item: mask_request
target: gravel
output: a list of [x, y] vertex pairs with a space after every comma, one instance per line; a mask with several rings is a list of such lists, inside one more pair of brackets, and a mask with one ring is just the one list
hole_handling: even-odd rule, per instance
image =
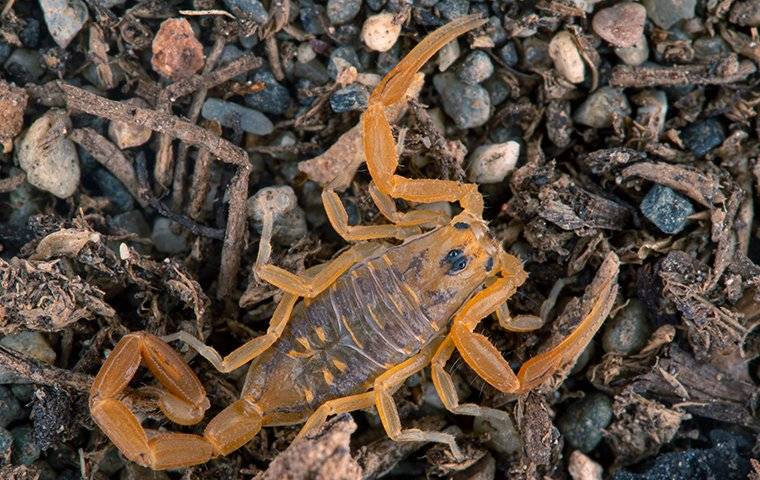
[[676, 234], [681, 232], [685, 227], [688, 221], [687, 217], [695, 212], [689, 199], [668, 187], [657, 184], [655, 184], [650, 190], [641, 202], [640, 208], [645, 217], [649, 220], [664, 233], [669, 234]]
[[691, 124], [683, 129], [680, 134], [681, 138], [686, 146], [692, 153], [698, 157], [702, 157], [721, 144], [725, 138], [724, 130], [720, 122], [715, 119], [708, 119]]
[[284, 115], [292, 104], [292, 99], [287, 88], [278, 82], [270, 70], [263, 69], [255, 72], [250, 80], [256, 82], [260, 82], [264, 84], [264, 89], [260, 91], [245, 96], [245, 104], [259, 111], [275, 115]]
[[601, 442], [603, 429], [612, 421], [612, 402], [608, 396], [598, 392], [594, 392], [579, 400], [574, 401], [568, 406], [557, 420], [556, 425], [570, 446], [586, 453], [594, 449]]
[[9, 79], [21, 85], [36, 81], [45, 74], [44, 61], [40, 53], [34, 50], [20, 48], [13, 51], [4, 64], [4, 70]]
[[14, 428], [10, 432], [13, 438], [12, 462], [15, 464], [26, 465], [30, 465], [40, 458], [41, 454], [41, 450], [36, 444], [34, 440], [34, 433], [31, 427], [25, 425]]
[[584, 62], [576, 45], [572, 35], [566, 31], [561, 31], [554, 35], [549, 45], [548, 50], [549, 55], [552, 59], [555, 67], [560, 74], [571, 83], [583, 83], [585, 76], [585, 67]]
[[0, 385], [0, 427], [6, 427], [13, 422], [22, 418], [24, 413], [20, 403], [13, 394], [10, 389], [4, 386]]
[[643, 34], [632, 46], [626, 47], [616, 47], [614, 50], [615, 54], [626, 64], [632, 66], [638, 66], [644, 63], [648, 58], [650, 53], [647, 39]]
[[165, 217], [160, 217], [155, 220], [151, 234], [151, 240], [155, 248], [160, 252], [167, 254], [177, 254], [187, 249], [187, 243], [184, 236], [180, 233], [175, 233], [173, 229], [173, 222]]
[[648, 17], [659, 27], [667, 30], [682, 20], [689, 19], [694, 17], [697, 0], [643, 0], [643, 4], [646, 9]]
[[27, 174], [27, 181], [34, 186], [50, 193], [60, 198], [66, 198], [74, 194], [78, 187], [80, 180], [80, 169], [78, 156], [75, 144], [64, 135], [72, 127], [65, 111], [54, 109], [48, 112], [34, 122], [19, 143], [17, 154], [19, 165]]
[[491, 77], [494, 71], [494, 67], [488, 54], [481, 50], [476, 50], [467, 55], [459, 67], [457, 74], [459, 80], [469, 85], [475, 85], [480, 83]]
[[488, 184], [499, 183], [503, 181], [509, 173], [515, 169], [519, 157], [520, 149], [520, 145], [514, 141], [504, 143], [485, 145], [476, 148], [470, 156], [469, 160], [468, 177], [470, 181], [481, 184]]
[[453, 119], [457, 127], [461, 129], [480, 127], [485, 124], [490, 117], [491, 113], [490, 97], [487, 90], [479, 85], [468, 85], [460, 81], [451, 72], [445, 72], [434, 76], [433, 82], [436, 90], [441, 97], [443, 108], [447, 115]]
[[327, 15], [332, 25], [341, 25], [349, 22], [354, 19], [361, 9], [362, 4], [362, 0], [328, 0], [326, 9]]
[[651, 334], [652, 330], [648, 320], [645, 306], [638, 299], [631, 299], [627, 305], [611, 319], [607, 320], [602, 338], [602, 346], [605, 352], [612, 352], [624, 355], [635, 353], [645, 346]]
[[82, 0], [39, 0], [40, 7], [42, 8], [47, 28], [56, 43], [64, 50], [77, 35], [89, 18], [87, 7]]
[[615, 47], [626, 48], [631, 47], [642, 38], [647, 12], [645, 8], [639, 3], [627, 2], [622, 2], [600, 10], [594, 15], [592, 22], [592, 27], [595, 33]]
[[265, 115], [258, 111], [240, 105], [232, 102], [225, 101], [215, 98], [208, 98], [204, 104], [201, 114], [206, 120], [216, 120], [223, 126], [228, 128], [239, 129], [246, 132], [257, 135], [268, 135], [273, 131], [274, 127], [272, 123]]
[[336, 91], [330, 97], [330, 105], [332, 110], [337, 113], [352, 111], [358, 111], [366, 109], [369, 99], [369, 93], [364, 85], [356, 84], [352, 84]]
[[367, 18], [363, 25], [361, 33], [361, 38], [365, 45], [371, 50], [379, 52], [384, 52], [391, 49], [398, 39], [401, 31], [401, 23], [396, 21], [394, 15], [390, 13], [381, 13]]
[[[108, 134], [109, 138], [121, 149], [131, 148], [143, 145], [149, 141], [152, 135], [152, 129], [146, 128], [138, 127], [126, 122], [114, 121], [109, 123]], [[139, 107], [145, 108], [149, 108], [149, 104], [144, 100], [138, 97], [125, 100], [125, 103]]]
[[612, 126], [614, 115], [627, 116], [631, 114], [631, 109], [627, 99], [622, 90], [607, 86], [599, 89], [588, 97], [576, 111], [574, 117], [575, 122], [595, 128], [606, 128]]

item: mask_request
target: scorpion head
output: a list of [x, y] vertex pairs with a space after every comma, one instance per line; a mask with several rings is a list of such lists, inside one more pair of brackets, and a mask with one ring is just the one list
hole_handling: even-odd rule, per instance
[[430, 318], [449, 318], [464, 301], [483, 286], [485, 280], [496, 274], [501, 251], [500, 243], [491, 234], [485, 221], [471, 213], [463, 212], [455, 217], [451, 222], [407, 241], [404, 248], [387, 253], [393, 257], [392, 262], [399, 267], [404, 283], [414, 290]]

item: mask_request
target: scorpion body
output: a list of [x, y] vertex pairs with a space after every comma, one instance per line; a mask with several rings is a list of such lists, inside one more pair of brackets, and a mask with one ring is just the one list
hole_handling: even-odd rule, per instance
[[[350, 268], [327, 289], [307, 303], [302, 301], [296, 305], [286, 328], [276, 343], [252, 363], [243, 389], [265, 412], [264, 425], [268, 424], [267, 411], [276, 416], [286, 412], [293, 415], [292, 423], [301, 423], [319, 406], [330, 400], [366, 391], [381, 374], [439, 340], [454, 314], [476, 289], [487, 273], [483, 265], [483, 274], [462, 282], [469, 256], [453, 239], [448, 225], [389, 249], [381, 246], [376, 254]], [[435, 264], [435, 272], [426, 271], [426, 266]], [[462, 243], [466, 243], [466, 235], [459, 233]]]
[[[527, 277], [520, 260], [506, 252], [483, 220], [483, 199], [475, 184], [429, 179], [411, 179], [395, 174], [399, 155], [384, 109], [400, 101], [423, 64], [440, 48], [463, 33], [483, 25], [485, 20], [472, 16], [458, 18], [427, 36], [376, 86], [362, 119], [364, 150], [371, 179], [369, 191], [380, 213], [392, 223], [384, 225], [349, 226], [348, 216], [337, 194], [326, 187], [321, 196], [331, 225], [346, 241], [358, 242], [326, 264], [316, 266], [297, 276], [268, 262], [272, 224], [264, 224], [255, 274], [285, 292], [274, 312], [266, 333], [249, 341], [224, 357], [185, 331], [161, 339], [144, 331], [123, 336], [106, 360], [91, 386], [89, 405], [93, 419], [127, 458], [152, 469], [170, 469], [198, 464], [233, 451], [250, 441], [265, 426], [305, 422], [298, 436], [306, 435], [321, 426], [329, 415], [375, 406], [386, 433], [396, 441], [438, 442], [447, 444], [456, 458], [463, 458], [454, 437], [447, 433], [403, 428], [392, 395], [407, 378], [430, 365], [432, 383], [446, 408], [459, 415], [506, 417], [506, 412], [473, 404], [461, 404], [446, 364], [455, 350], [475, 373], [501, 392], [520, 394], [538, 386], [581, 353], [610, 312], [617, 292], [617, 258], [609, 252], [599, 268], [606, 271], [588, 287], [592, 301], [574, 331], [557, 345], [524, 362], [517, 374], [487, 337], [474, 331], [480, 321], [494, 313], [504, 329], [521, 333], [544, 323], [531, 316], [510, 316], [506, 302]], [[199, 423], [211, 406], [201, 382], [180, 355], [167, 342], [180, 339], [223, 373], [251, 364], [240, 398], [213, 417], [200, 434], [146, 429], [124, 400], [124, 389], [141, 365], [147, 367], [160, 384], [158, 406], [168, 419], [183, 426]], [[394, 197], [416, 203], [457, 202], [463, 210], [452, 219], [431, 210], [396, 211]], [[396, 246], [379, 241], [388, 237], [404, 241]]]

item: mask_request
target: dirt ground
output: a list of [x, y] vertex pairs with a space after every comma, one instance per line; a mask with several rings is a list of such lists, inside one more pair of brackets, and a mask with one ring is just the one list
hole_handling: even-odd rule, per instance
[[[760, 182], [760, 37], [760, 4], [753, 0], [538, 0], [534, 1], [404, 0], [0, 0], [0, 479], [562, 479], [760, 479], [760, 328], [760, 244], [754, 214]], [[296, 274], [334, 258], [348, 245], [331, 228], [319, 197], [326, 185], [338, 191], [353, 226], [387, 223], [372, 202], [359, 122], [374, 85], [434, 28], [467, 14], [481, 15], [488, 22], [446, 46], [428, 62], [403, 99], [386, 110], [398, 142], [401, 176], [477, 182], [486, 200], [485, 219], [506, 250], [522, 260], [529, 278], [508, 303], [512, 315], [532, 315], [535, 330], [510, 334], [489, 316], [478, 327], [515, 368], [563, 340], [590, 310], [604, 283], [619, 286], [609, 318], [575, 362], [562, 366], [550, 380], [524, 396], [501, 393], [481, 379], [455, 354], [447, 365], [462, 401], [506, 411], [500, 418], [475, 418], [448, 413], [434, 391], [428, 368], [408, 379], [394, 395], [404, 427], [451, 433], [465, 453], [461, 461], [441, 444], [393, 442], [387, 438], [374, 408], [334, 417], [316, 435], [295, 441], [299, 426], [264, 428], [252, 441], [228, 456], [187, 469], [154, 473], [125, 459], [89, 417], [88, 397], [93, 378], [120, 338], [138, 330], [163, 336], [184, 330], [225, 354], [265, 331], [282, 293], [253, 275], [262, 236], [272, 238], [271, 261]], [[247, 368], [223, 375], [181, 342], [173, 343], [207, 389], [211, 417], [237, 399]], [[156, 407], [155, 379], [141, 368], [122, 398], [148, 428], [200, 433], [204, 424], [184, 428], [170, 423]], [[457, 205], [439, 204], [430, 207], [455, 214]], [[414, 208], [411, 202], [396, 201], [399, 210]]]

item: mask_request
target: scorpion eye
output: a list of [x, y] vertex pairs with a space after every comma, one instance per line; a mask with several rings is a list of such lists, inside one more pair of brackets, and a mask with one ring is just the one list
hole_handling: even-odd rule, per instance
[[451, 272], [457, 272], [463, 270], [467, 265], [467, 259], [463, 257], [459, 259], [452, 265]]
[[451, 260], [461, 256], [463, 254], [462, 250], [456, 249], [452, 249], [454, 250], [449, 251], [446, 257], [448, 259], [446, 260]]

